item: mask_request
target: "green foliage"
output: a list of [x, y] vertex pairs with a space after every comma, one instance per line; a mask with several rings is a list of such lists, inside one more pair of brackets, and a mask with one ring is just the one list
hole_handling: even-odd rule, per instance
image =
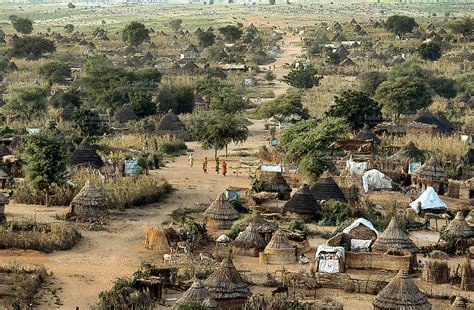
[[[38, 191], [44, 192], [49, 196], [52, 186], [61, 184], [65, 178], [67, 153], [62, 138], [54, 133], [48, 132], [44, 132], [32, 135], [28, 137], [25, 146], [25, 155], [27, 164], [25, 171], [28, 182]], [[49, 204], [48, 198], [45, 204]]]
[[215, 110], [224, 113], [232, 114], [236, 113], [240, 111], [245, 107], [245, 103], [242, 97], [229, 88], [229, 91], [226, 92], [224, 89], [218, 90], [220, 91], [214, 95], [211, 99], [209, 107], [211, 110]]
[[150, 94], [146, 92], [142, 91], [137, 91], [129, 94], [129, 106], [132, 111], [139, 117], [145, 117], [156, 113], [156, 106], [153, 102]]
[[144, 42], [144, 41], [149, 39], [149, 29], [146, 28], [144, 24], [137, 22], [131, 22], [123, 29], [122, 34], [122, 40], [128, 43], [133, 46], [137, 47]]
[[168, 141], [162, 142], [159, 146], [159, 151], [161, 154], [168, 155], [175, 155], [180, 153], [183, 151], [187, 150], [187, 146], [184, 142], [180, 140], [175, 140], [177, 141]]
[[15, 30], [16, 31], [22, 34], [30, 34], [33, 30], [33, 23], [30, 19], [13, 15], [9, 17], [9, 18], [12, 24], [12, 26]]
[[317, 122], [310, 120], [302, 121], [285, 129], [281, 141], [286, 150], [286, 155], [289, 160], [297, 163], [302, 171], [312, 179], [316, 178], [327, 169], [327, 162], [330, 157], [330, 145], [344, 135], [349, 129], [347, 122], [344, 118], [325, 117], [321, 121]]
[[359, 89], [363, 92], [367, 93], [370, 97], [374, 95], [376, 90], [381, 83], [387, 80], [388, 76], [387, 72], [371, 71], [369, 72], [364, 72], [359, 75], [358, 79], [360, 83], [360, 85]]
[[89, 136], [93, 136], [102, 135], [106, 130], [105, 126], [103, 125], [98, 113], [94, 110], [89, 109], [81, 107], [75, 110], [73, 114], [73, 122], [75, 127], [81, 131], [82, 135]]
[[385, 24], [385, 29], [391, 32], [396, 35], [401, 35], [412, 32], [414, 28], [418, 25], [413, 17], [410, 17], [402, 15], [393, 15], [388, 18]]
[[162, 85], [160, 88], [159, 97], [159, 101], [158, 110], [163, 113], [166, 113], [170, 110], [177, 114], [186, 113], [191, 113], [194, 107], [194, 92], [192, 87], [183, 85], [174, 84], [172, 85]]
[[205, 310], [209, 309], [201, 304], [201, 303], [189, 301], [189, 302], [180, 303], [176, 308], [176, 310]]
[[35, 116], [43, 116], [47, 106], [47, 99], [46, 101], [47, 91], [43, 88], [36, 86], [15, 86], [10, 91], [10, 97], [2, 108], [4, 113], [8, 115], [18, 117], [30, 121]]
[[11, 51], [12, 55], [21, 58], [23, 58], [31, 54], [39, 57], [40, 56], [45, 53], [51, 53], [55, 52], [56, 48], [53, 41], [47, 39], [42, 37], [34, 36], [25, 36], [12, 40], [12, 47]]
[[180, 30], [182, 27], [183, 20], [181, 19], [173, 19], [169, 21], [168, 24], [171, 29], [176, 32]]
[[263, 118], [269, 118], [273, 117], [280, 122], [282, 122], [286, 119], [292, 115], [296, 115], [304, 119], [308, 118], [309, 115], [307, 109], [303, 107], [301, 94], [297, 93], [291, 93], [291, 92], [284, 95], [280, 95], [275, 99], [271, 101], [267, 101], [260, 105], [257, 110], [257, 115]]
[[321, 222], [320, 220], [320, 225], [327, 226], [337, 226], [346, 221], [351, 217], [350, 209], [348, 207], [345, 203], [338, 201], [333, 201], [323, 207], [323, 214]]
[[77, 107], [79, 107], [81, 103], [81, 99], [80, 95], [78, 91], [73, 89], [73, 90], [66, 91], [62, 91], [62, 90], [56, 92], [50, 99], [50, 103], [53, 107], [58, 108], [63, 108], [70, 103]]
[[461, 92], [467, 93], [470, 94], [474, 93], [474, 73], [472, 72], [468, 72], [464, 74], [459, 76], [456, 80], [456, 88]]
[[474, 20], [472, 17], [466, 16], [461, 19], [457, 19], [453, 21], [449, 24], [449, 26], [455, 34], [456, 33], [461, 34], [465, 37], [469, 37], [473, 32], [474, 28]]
[[457, 93], [456, 85], [456, 81], [453, 80], [442, 76], [433, 76], [429, 81], [429, 85], [434, 92], [438, 95], [445, 98], [452, 98], [456, 97]]
[[313, 44], [307, 48], [307, 54], [309, 57], [313, 57], [322, 53], [323, 50], [322, 49], [320, 45], [316, 43]]
[[215, 35], [213, 32], [208, 30], [209, 31], [203, 32], [199, 32], [197, 36], [198, 41], [200, 46], [206, 48], [204, 47], [208, 47], [214, 44], [216, 36]]
[[322, 77], [317, 75], [317, 70], [311, 66], [300, 66], [299, 68], [291, 70], [288, 75], [284, 77], [283, 81], [291, 86], [302, 89], [309, 89], [319, 85]]
[[309, 231], [305, 224], [306, 223], [302, 220], [292, 220], [294, 221], [290, 221], [288, 225], [288, 229], [291, 231], [296, 231], [301, 232], [307, 235]]
[[328, 54], [327, 52], [326, 63], [327, 63], [331, 65], [335, 65], [339, 64], [342, 60], [339, 54], [335, 53], [331, 51]]
[[39, 67], [38, 71], [39, 75], [48, 80], [49, 83], [65, 84], [67, 83], [67, 79], [71, 78], [71, 70], [69, 65], [65, 63], [54, 61], [43, 64]]
[[428, 43], [425, 43], [421, 44], [417, 50], [418, 53], [421, 58], [425, 60], [429, 60], [433, 61], [437, 60], [442, 56], [441, 51], [441, 46], [436, 43], [432, 42]]
[[148, 309], [153, 309], [153, 302], [147, 293], [143, 292], [139, 289], [134, 287], [134, 280], [124, 277], [123, 278], [119, 278], [114, 282], [114, 286], [108, 291], [103, 291], [99, 293], [99, 302], [94, 308], [98, 310], [123, 309], [126, 308], [143, 310]]
[[8, 137], [12, 136], [15, 132], [15, 131], [11, 129], [8, 125], [3, 125], [1, 126], [0, 127], [0, 137]]
[[66, 24], [64, 27], [66, 33], [71, 33], [73, 32], [75, 28], [73, 24]]
[[362, 128], [366, 122], [376, 120], [382, 120], [381, 108], [377, 102], [370, 98], [368, 94], [360, 91], [345, 90], [340, 95], [335, 97], [335, 104], [330, 106], [330, 110], [325, 114], [334, 117], [341, 117], [346, 119], [350, 126], [354, 129]]
[[276, 75], [271, 71], [267, 71], [264, 76], [264, 79], [268, 82], [270, 83], [271, 82], [276, 78]]
[[240, 29], [236, 26], [232, 25], [228, 25], [218, 29], [219, 32], [224, 38], [227, 42], [234, 42], [240, 39], [242, 35], [243, 34], [241, 29]]

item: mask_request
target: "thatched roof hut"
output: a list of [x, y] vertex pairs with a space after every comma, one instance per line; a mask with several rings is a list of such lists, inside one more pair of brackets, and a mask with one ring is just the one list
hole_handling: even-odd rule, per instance
[[469, 309], [466, 303], [466, 301], [463, 297], [457, 296], [453, 302], [449, 307], [448, 310], [467, 310]]
[[185, 65], [184, 65], [180, 68], [185, 71], [195, 71], [199, 68], [194, 61], [191, 60], [191, 61], [186, 62]]
[[462, 211], [458, 211], [456, 214], [455, 218], [447, 225], [446, 230], [446, 235], [453, 238], [468, 238], [473, 236], [473, 231], [465, 219], [465, 218]]
[[322, 210], [320, 206], [316, 200], [307, 184], [303, 184], [293, 196], [287, 201], [283, 207], [283, 213], [291, 213], [304, 218], [320, 219]]
[[341, 44], [336, 50], [335, 53], [336, 54], [341, 58], [339, 59], [345, 59], [350, 53], [345, 46]]
[[368, 124], [365, 124], [363, 128], [357, 133], [356, 138], [356, 139], [366, 141], [373, 141], [374, 144], [380, 144], [381, 141], [380, 140], [370, 128]]
[[440, 112], [434, 113], [429, 112], [431, 111], [423, 111], [418, 113], [417, 113], [412, 120], [413, 122], [418, 123], [431, 125], [435, 126], [437, 131], [441, 133], [449, 133], [453, 131], [454, 127], [444, 115]]
[[281, 173], [277, 172], [279, 173], [274, 174], [268, 181], [264, 180], [264, 191], [270, 192], [274, 192], [278, 193], [279, 199], [284, 200], [288, 200], [292, 191], [292, 189], [286, 180]]
[[206, 220], [206, 227], [213, 229], [230, 229], [234, 221], [240, 217], [239, 213], [226, 198], [224, 193], [220, 193], [216, 200], [208, 207], [204, 213]]
[[257, 228], [254, 224], [250, 223], [244, 232], [240, 233], [233, 243], [233, 253], [238, 255], [258, 257], [258, 253], [266, 247], [267, 243], [263, 237], [258, 233]]
[[99, 217], [107, 214], [107, 210], [108, 204], [106, 199], [96, 188], [92, 183], [88, 180], [78, 194], [75, 196], [70, 204], [70, 215], [75, 216], [79, 218], [88, 218]]
[[356, 67], [357, 65], [353, 60], [348, 57], [346, 58], [340, 63], [339, 62], [339, 66], [345, 67], [349, 67], [352, 66]]
[[135, 120], [138, 118], [136, 114], [127, 106], [129, 105], [124, 105], [114, 113], [113, 120], [120, 123], [126, 123], [126, 122]]
[[215, 302], [211, 294], [208, 290], [204, 285], [200, 279], [196, 279], [188, 290], [177, 300], [175, 306], [172, 308], [177, 309], [180, 304], [191, 302], [203, 305], [206, 299], [210, 298], [209, 299], [208, 303], [211, 301]]
[[163, 229], [159, 228], [147, 224], [144, 226], [145, 242], [145, 248], [165, 253], [169, 253], [170, 247], [166, 234]]
[[428, 301], [427, 297], [420, 291], [411, 278], [406, 270], [401, 270], [393, 280], [378, 293], [373, 302], [374, 310], [410, 309], [425, 310], [431, 310], [431, 305]]
[[71, 155], [70, 161], [72, 166], [84, 165], [88, 165], [95, 168], [100, 168], [104, 166], [104, 162], [90, 144], [84, 141], [82, 141]]
[[408, 142], [408, 143], [397, 152], [389, 157], [389, 159], [393, 161], [404, 162], [413, 161], [411, 160], [418, 161], [423, 161], [424, 159], [424, 152], [417, 148], [415, 144], [411, 141]]
[[332, 178], [326, 171], [310, 189], [312, 193], [317, 201], [326, 200], [338, 200], [343, 202], [347, 201], [343, 192], [333, 178]]
[[184, 124], [175, 113], [170, 109], [169, 112], [165, 115], [163, 117], [160, 121], [157, 127], [158, 133], [162, 135], [170, 135], [182, 140], [186, 141], [190, 140], [191, 136], [187, 130]]
[[375, 242], [372, 246], [372, 250], [375, 252], [379, 252], [384, 253], [388, 252], [401, 253], [403, 254], [408, 253], [416, 253], [418, 249], [414, 243], [403, 230], [399, 228], [396, 218], [392, 216], [392, 218], [384, 232], [377, 238]]
[[447, 178], [447, 175], [445, 171], [441, 165], [438, 160], [437, 160], [433, 157], [431, 157], [428, 161], [424, 163], [421, 167], [417, 169], [414, 175], [419, 178], [425, 178], [430, 180], [434, 180], [438, 181]]
[[240, 307], [245, 301], [250, 292], [248, 285], [242, 278], [240, 274], [236, 269], [230, 257], [228, 257], [223, 259], [220, 265], [204, 282], [205, 287], [208, 289], [212, 296], [223, 309], [240, 309]]
[[259, 260], [261, 263], [272, 264], [290, 264], [296, 262], [296, 248], [292, 247], [288, 238], [284, 232], [279, 228], [273, 235], [270, 241], [266, 247], [265, 246], [264, 252], [259, 254]]
[[9, 149], [4, 143], [0, 143], [0, 158], [5, 156], [12, 155], [12, 154]]

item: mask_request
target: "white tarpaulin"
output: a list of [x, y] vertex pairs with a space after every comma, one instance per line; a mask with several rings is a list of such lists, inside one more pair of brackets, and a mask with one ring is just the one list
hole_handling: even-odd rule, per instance
[[371, 190], [392, 189], [392, 180], [384, 174], [376, 169], [372, 169], [364, 173], [362, 177], [364, 191], [367, 192]]
[[374, 231], [378, 238], [379, 233], [374, 227], [372, 223], [369, 221], [363, 218], [358, 218], [360, 219], [357, 219], [350, 225], [343, 230], [343, 234], [344, 233], [348, 234], [349, 233], [355, 228], [362, 224], [363, 225]]
[[344, 248], [339, 246], [335, 247], [330, 246], [323, 244], [318, 246], [316, 254], [316, 261], [318, 261], [318, 271], [328, 273], [337, 273], [341, 272], [340, 262], [339, 258], [342, 258], [342, 264], [345, 260], [345, 253]]
[[357, 175], [362, 175], [367, 168], [367, 163], [365, 162], [359, 162], [361, 163], [355, 162], [350, 159], [351, 160], [346, 161], [346, 170], [348, 170], [352, 172]]
[[371, 240], [352, 239], [351, 240], [351, 251], [354, 252], [369, 252], [371, 243], [372, 243], [372, 240]]
[[260, 167], [261, 171], [268, 172], [283, 172], [283, 167], [279, 165], [277, 166], [263, 165]]
[[421, 210], [428, 209], [447, 209], [447, 205], [441, 200], [433, 188], [434, 187], [427, 187], [427, 189], [414, 201], [410, 203], [410, 207], [416, 211], [419, 211], [418, 206]]

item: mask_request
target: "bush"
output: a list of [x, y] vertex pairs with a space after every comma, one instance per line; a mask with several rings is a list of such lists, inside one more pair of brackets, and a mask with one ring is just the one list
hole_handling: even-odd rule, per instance
[[309, 231], [304, 222], [305, 221], [299, 220], [294, 220], [289, 222], [288, 229], [292, 231], [296, 231], [304, 233], [306, 236], [309, 232]]
[[175, 140], [177, 141], [166, 141], [159, 145], [159, 150], [162, 154], [167, 155], [176, 155], [182, 151], [186, 150], [187, 148], [186, 144], [184, 142], [180, 140]]
[[351, 216], [350, 211], [347, 204], [337, 201], [333, 201], [327, 205], [323, 206], [322, 220], [320, 221], [320, 225], [331, 226], [338, 225], [345, 221]]

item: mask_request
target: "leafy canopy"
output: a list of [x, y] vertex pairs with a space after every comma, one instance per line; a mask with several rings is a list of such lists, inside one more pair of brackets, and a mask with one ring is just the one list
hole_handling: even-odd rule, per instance
[[414, 18], [402, 15], [393, 15], [388, 18], [385, 24], [385, 29], [391, 32], [396, 35], [401, 35], [412, 32], [415, 27], [418, 26]]
[[95, 110], [84, 108], [81, 107], [75, 110], [73, 114], [73, 122], [75, 127], [81, 131], [82, 135], [89, 136], [94, 136], [103, 134], [107, 130], [103, 125], [99, 115]]
[[373, 71], [369, 71], [371, 72], [364, 72], [359, 75], [358, 79], [360, 83], [360, 85], [359, 89], [363, 92], [364, 92], [370, 95], [368, 96], [373, 96], [378, 86], [388, 78], [388, 74], [385, 72]]
[[47, 106], [47, 93], [46, 89], [35, 86], [13, 86], [10, 90], [10, 97], [2, 108], [4, 112], [8, 115], [21, 118], [26, 120], [31, 121], [34, 116], [43, 116]]
[[466, 16], [461, 19], [454, 20], [454, 21], [449, 24], [449, 26], [455, 34], [456, 33], [461, 34], [465, 37], [468, 37], [473, 33], [474, 29], [474, 18], [467, 16]]
[[50, 99], [50, 104], [55, 108], [63, 108], [69, 104], [70, 103], [77, 107], [80, 106], [81, 102], [81, 98], [79, 93], [77, 90], [73, 90], [65, 91], [60, 90], [55, 93]]
[[31, 54], [36, 56], [40, 56], [45, 53], [51, 53], [55, 52], [56, 48], [52, 41], [42, 37], [34, 36], [25, 36], [12, 40], [12, 46], [11, 53], [15, 56], [21, 58], [25, 57]]
[[141, 44], [146, 40], [148, 40], [150, 31], [146, 28], [144, 24], [137, 22], [134, 21], [129, 24], [123, 29], [122, 34], [122, 40], [129, 43], [130, 45], [138, 47]]
[[213, 32], [208, 30], [209, 31], [204, 32], [204, 31], [198, 33], [197, 36], [198, 41], [200, 46], [203, 47], [208, 47], [214, 44], [216, 36], [215, 35]]
[[425, 43], [421, 44], [417, 50], [418, 54], [421, 58], [425, 60], [429, 60], [433, 61], [438, 60], [441, 56], [441, 47], [439, 44], [432, 42], [428, 43]]
[[73, 32], [75, 28], [73, 24], [66, 24], [64, 27], [66, 33], [71, 33]]
[[273, 100], [265, 102], [258, 107], [257, 113], [260, 117], [267, 118], [273, 117], [280, 122], [282, 122], [290, 116], [292, 115], [296, 115], [303, 119], [309, 118], [308, 110], [303, 107], [302, 100], [302, 96], [298, 93], [288, 93], [280, 96]]
[[232, 25], [228, 25], [218, 29], [219, 32], [224, 38], [227, 42], [235, 42], [240, 39], [243, 33], [241, 29], [240, 29], [236, 26]]
[[30, 34], [33, 30], [33, 23], [30, 19], [13, 15], [9, 17], [9, 18], [12, 24], [12, 26], [18, 33], [25, 34]]
[[48, 80], [49, 83], [67, 84], [67, 79], [71, 78], [71, 70], [68, 64], [61, 62], [54, 61], [43, 64], [39, 67], [38, 71], [39, 75]]
[[309, 65], [307, 66], [301, 66], [298, 68], [292, 69], [287, 76], [284, 76], [283, 81], [291, 86], [302, 89], [309, 89], [320, 85], [320, 81], [323, 77], [317, 75], [318, 73], [316, 69]]
[[191, 113], [194, 107], [194, 93], [192, 87], [188, 86], [173, 84], [175, 85], [163, 85], [160, 87], [159, 98], [159, 103], [158, 108], [161, 113], [166, 113], [170, 110], [177, 114], [186, 113]]

